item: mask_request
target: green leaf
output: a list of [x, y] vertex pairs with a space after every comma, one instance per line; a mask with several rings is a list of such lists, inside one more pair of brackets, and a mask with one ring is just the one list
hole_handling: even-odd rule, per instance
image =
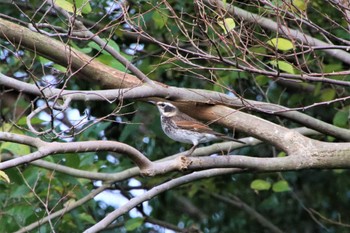
[[10, 142], [5, 142], [1, 144], [0, 148], [0, 152], [1, 152], [5, 150], [13, 154], [14, 155], [18, 156], [19, 155], [25, 155], [30, 153], [30, 147], [26, 145], [19, 144]]
[[79, 168], [80, 162], [80, 158], [79, 154], [75, 153], [69, 153], [71, 154], [66, 154], [65, 157], [66, 161], [65, 164], [70, 167], [77, 168]]
[[192, 185], [190, 189], [191, 190], [188, 190], [187, 194], [190, 198], [194, 198], [194, 197], [198, 192], [199, 190], [200, 192], [200, 187], [201, 189], [200, 185], [196, 185], [198, 184], [196, 183]]
[[81, 213], [79, 216], [79, 220], [81, 220], [87, 222], [91, 224], [95, 224], [96, 222], [92, 217], [92, 216], [86, 213]]
[[58, 0], [54, 1], [54, 4], [69, 12], [74, 13], [75, 10], [76, 14], [81, 15], [81, 13], [87, 14], [91, 12], [92, 10], [89, 0]]
[[297, 94], [293, 94], [290, 96], [289, 97], [287, 102], [288, 106], [300, 106], [300, 105], [305, 98], [305, 95], [300, 95], [300, 93], [295, 93]]
[[321, 81], [320, 83], [317, 83], [313, 86], [315, 87], [314, 90], [313, 96], [314, 94], [314, 96], [318, 96], [320, 94], [322, 86], [322, 85]]
[[125, 222], [125, 227], [127, 231], [132, 231], [136, 229], [142, 225], [144, 221], [144, 219], [140, 217], [136, 218], [130, 219]]
[[337, 112], [333, 118], [333, 124], [336, 126], [344, 128], [348, 128], [349, 127], [350, 113], [350, 107], [346, 107], [341, 110]]
[[85, 53], [86, 54], [90, 53], [92, 50], [92, 48], [87, 45], [86, 44], [83, 48], [79, 47], [76, 43], [73, 43], [75, 42], [71, 40], [70, 43], [71, 46], [76, 49], [80, 51], [81, 52]]
[[46, 65], [47, 63], [51, 63], [53, 62], [48, 59], [44, 57], [40, 56], [38, 56], [38, 58], [41, 64]]
[[269, 81], [270, 80], [267, 76], [263, 75], [258, 75], [257, 77], [256, 75], [256, 79], [255, 77], [257, 83], [259, 86], [263, 86], [267, 84]]
[[58, 64], [54, 64], [52, 67], [59, 71], [61, 71], [63, 73], [67, 72], [67, 68], [62, 66]]
[[258, 190], [258, 191], [265, 190], [269, 190], [271, 188], [271, 184], [268, 182], [264, 180], [258, 179], [254, 180], [250, 185], [251, 189]]
[[88, 54], [92, 52], [92, 48], [90, 47], [83, 47], [85, 48], [76, 47], [76, 49], [83, 53]]
[[10, 132], [18, 134], [23, 134], [22, 131], [15, 127], [13, 127], [13, 124], [6, 123], [2, 125], [1, 126], [1, 131], [6, 132]]
[[29, 194], [30, 192], [30, 190], [27, 186], [22, 185], [18, 186], [14, 187], [14, 188], [11, 193], [11, 198], [22, 198]]
[[95, 153], [91, 152], [88, 153], [84, 153], [83, 155], [80, 155], [80, 168], [84, 169], [84, 166], [91, 167], [90, 171], [93, 168], [92, 165], [95, 161]]
[[106, 65], [107, 65], [116, 69], [124, 72], [127, 71], [126, 67], [121, 63], [118, 61], [112, 56], [108, 54], [102, 54], [95, 59], [101, 62]]
[[[120, 48], [118, 44], [114, 41], [109, 39], [107, 39], [103, 38], [105, 39], [101, 39], [110, 46], [116, 51], [119, 53], [120, 53]], [[92, 41], [90, 42], [89, 42], [87, 46], [92, 48], [98, 51], [100, 51], [104, 54], [108, 54], [110, 53], [104, 50], [102, 50], [102, 48], [96, 43]]]
[[75, 1], [76, 5], [78, 9], [81, 13], [86, 14], [90, 13], [92, 10], [91, 6], [89, 2], [89, 0], [72, 0], [68, 0], [72, 3], [74, 3], [74, 1]]
[[[38, 118], [39, 117], [35, 117], [31, 119], [31, 123], [32, 125], [36, 125], [40, 124], [44, 122], [43, 120]], [[27, 117], [23, 117], [19, 119], [17, 123], [17, 125], [22, 126], [26, 126], [27, 124], [26, 119], [27, 121]]]
[[341, 174], [346, 172], [348, 170], [344, 169], [335, 169], [331, 171], [336, 174]]
[[325, 89], [321, 91], [321, 97], [320, 97], [322, 101], [329, 101], [334, 99], [336, 95], [336, 93], [335, 89], [334, 89], [328, 88], [330, 89]]
[[259, 209], [261, 208], [265, 210], [271, 210], [277, 207], [278, 208], [279, 204], [280, 206], [279, 200], [277, 196], [278, 195], [268, 195], [266, 198], [262, 199], [259, 205]]
[[40, 63], [44, 65], [53, 64], [52, 67], [64, 73], [65, 72], [67, 71], [67, 68], [55, 63], [54, 63], [50, 60], [43, 57], [39, 56], [39, 59]]
[[3, 180], [7, 182], [8, 183], [10, 183], [10, 180], [8, 176], [4, 171], [0, 170], [0, 180]]
[[282, 192], [289, 191], [292, 189], [289, 186], [288, 182], [285, 180], [280, 180], [282, 181], [275, 182], [272, 187], [272, 190], [275, 192]]
[[297, 73], [294, 68], [293, 65], [287, 62], [278, 60], [273, 60], [268, 62], [269, 63], [275, 67], [276, 67], [280, 70], [284, 71], [291, 74], [295, 74]]
[[138, 124], [141, 120], [139, 114], [135, 114], [133, 118], [129, 124], [126, 124], [121, 133], [119, 137], [118, 141], [125, 142], [127, 142], [135, 133], [138, 129], [139, 128], [139, 124]]
[[324, 64], [323, 67], [323, 72], [327, 73], [338, 72], [344, 70], [343, 64], [341, 63], [331, 63], [329, 64]]
[[18, 223], [20, 224], [24, 224], [26, 219], [33, 215], [33, 207], [28, 205], [22, 204], [21, 205], [17, 204], [18, 205], [15, 205], [11, 208], [6, 211], [6, 213], [14, 218], [16, 222], [19, 221]]
[[155, 11], [152, 16], [152, 18], [155, 24], [155, 27], [159, 29], [163, 28], [167, 22], [168, 18], [168, 16], [164, 13], [166, 12], [159, 11]]
[[229, 33], [228, 32], [233, 30], [236, 26], [235, 22], [233, 18], [224, 18], [226, 19], [217, 22], [219, 26], [223, 29], [225, 34]]
[[287, 51], [293, 49], [294, 47], [293, 43], [289, 40], [282, 38], [275, 38], [268, 41], [267, 40], [267, 44], [273, 46], [271, 47], [275, 47], [279, 50], [283, 51]]
[[257, 46], [254, 46], [249, 48], [249, 52], [257, 59], [263, 60], [265, 57], [265, 56], [268, 52], [267, 53], [267, 48], [264, 48], [266, 47], [255, 45]]

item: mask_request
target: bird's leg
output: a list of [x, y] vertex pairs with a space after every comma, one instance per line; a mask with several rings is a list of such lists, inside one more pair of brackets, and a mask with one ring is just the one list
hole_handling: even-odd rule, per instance
[[194, 144], [190, 150], [185, 154], [185, 156], [189, 156], [193, 153], [196, 148], [197, 148], [198, 144]]

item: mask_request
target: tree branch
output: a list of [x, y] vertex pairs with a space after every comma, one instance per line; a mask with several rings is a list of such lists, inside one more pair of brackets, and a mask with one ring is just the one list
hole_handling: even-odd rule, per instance
[[24, 27], [0, 18], [0, 37], [5, 39], [9, 42], [13, 44], [13, 46], [22, 46], [65, 67], [71, 67], [73, 71], [77, 72], [83, 78], [90, 82], [91, 81], [99, 82], [101, 86], [117, 88], [135, 86], [142, 84], [135, 76], [117, 70], [99, 62], [89, 56], [74, 49], [69, 46], [51, 38], [32, 31]]
[[[183, 106], [181, 110], [191, 115], [193, 104], [187, 100], [198, 103], [219, 104], [233, 107], [246, 109], [284, 117], [318, 131], [336, 137], [345, 141], [350, 141], [350, 131], [324, 122], [307, 115], [279, 105], [243, 99], [239, 99], [225, 94], [206, 90], [171, 87], [164, 87], [160, 85], [156, 88], [146, 85], [131, 88], [94, 91], [77, 91], [63, 90], [52, 88], [44, 88], [40, 92], [35, 85], [22, 82], [9, 77], [0, 73], [0, 84], [30, 94], [40, 96], [43, 92], [48, 99], [55, 98], [69, 98], [73, 100], [88, 101], [105, 101], [112, 102], [117, 100], [130, 99], [146, 99], [158, 97], [179, 101], [176, 105]], [[240, 130], [247, 133], [250, 126], [246, 124], [246, 128], [242, 126]], [[236, 124], [240, 126], [240, 122], [245, 118], [238, 118]], [[219, 117], [212, 116], [216, 118], [204, 119], [207, 120], [215, 120]], [[254, 118], [257, 120], [261, 118]], [[188, 105], [187, 107], [183, 105]], [[195, 117], [200, 117], [196, 115]]]
[[[104, 173], [98, 172], [85, 171], [54, 163], [43, 160], [34, 160], [36, 161], [31, 161], [30, 164], [36, 166], [46, 169], [66, 174], [71, 176], [93, 180], [102, 180], [104, 181], [115, 180], [116, 178], [115, 174]], [[12, 156], [9, 154], [1, 154], [1, 157], [3, 161], [10, 160], [14, 158], [19, 158], [16, 156]]]
[[108, 188], [109, 184], [105, 184], [100, 187], [95, 190], [94, 190], [87, 195], [85, 196], [81, 199], [73, 203], [71, 203], [66, 207], [47, 216], [27, 226], [23, 227], [19, 230], [14, 233], [25, 233], [35, 229], [51, 220], [55, 218], [60, 217], [72, 210], [78, 207], [79, 207], [92, 199], [97, 195], [102, 192], [107, 188]]
[[[303, 32], [278, 24], [274, 21], [253, 13], [244, 10], [229, 4], [225, 4], [220, 0], [204, 0], [208, 5], [212, 6], [216, 6], [226, 10], [232, 14], [242, 19], [247, 22], [252, 23], [256, 23], [269, 30], [274, 31], [280, 33], [288, 38], [295, 39], [299, 41], [303, 44], [309, 45], [310, 47], [315, 46], [320, 47], [318, 46], [323, 46], [328, 47], [333, 45], [327, 43], [308, 35]], [[323, 51], [331, 56], [332, 56], [344, 62], [345, 63], [350, 64], [350, 54], [345, 51], [337, 49], [327, 49]]]
[[27, 136], [4, 132], [0, 132], [0, 140], [10, 141], [12, 142], [21, 143], [29, 145], [33, 145], [37, 147], [38, 151], [7, 161], [0, 163], [0, 170], [1, 170], [16, 166], [20, 164], [27, 163], [44, 157], [51, 154], [66, 153], [75, 152], [73, 153], [84, 152], [111, 151], [126, 154], [141, 170], [141, 172], [145, 171], [146, 173], [152, 166], [152, 162], [145, 156], [140, 152], [134, 148], [126, 144], [114, 141], [98, 141], [76, 142], [63, 143], [55, 142], [50, 143], [42, 141], [38, 138], [35, 138]]
[[232, 174], [241, 172], [241, 169], [212, 169], [203, 171], [196, 172], [177, 178], [171, 180], [155, 187], [145, 193], [133, 198], [126, 204], [120, 207], [112, 212], [99, 222], [93, 226], [83, 232], [86, 233], [91, 233], [98, 232], [104, 229], [117, 218], [131, 210], [131, 209], [145, 201], [149, 200], [155, 196], [166, 191], [175, 187], [201, 179], [221, 175], [228, 174]]
[[[119, 53], [104, 41], [96, 34], [92, 33], [91, 31], [87, 29], [81, 21], [76, 18], [76, 15], [72, 15], [72, 16], [66, 11], [54, 3], [54, 1], [50, 0], [47, 2], [52, 6], [53, 6], [55, 10], [59, 11], [62, 14], [70, 21], [74, 21], [74, 25], [70, 25], [71, 28], [76, 28], [74, 29], [78, 31], [72, 33], [76, 34], [83, 35], [83, 37], [90, 39], [91, 39], [95, 42], [100, 46], [102, 50], [106, 50], [108, 52], [115, 58], [120, 62], [129, 70], [135, 74], [137, 78], [146, 83], [152, 86], [154, 86], [154, 84], [152, 80], [151, 80], [144, 74], [135, 66]], [[73, 16], [74, 20], [71, 19]]]

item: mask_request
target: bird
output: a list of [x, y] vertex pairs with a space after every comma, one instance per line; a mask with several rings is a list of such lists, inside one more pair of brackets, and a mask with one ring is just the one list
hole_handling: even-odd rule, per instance
[[246, 143], [239, 140], [225, 135], [215, 131], [203, 123], [199, 121], [180, 111], [176, 106], [171, 103], [167, 102], [156, 102], [156, 105], [160, 113], [161, 125], [164, 132], [168, 137], [178, 142], [192, 144], [192, 148], [189, 150], [188, 155], [192, 154], [195, 149], [200, 143], [204, 143], [217, 140], [229, 140], [244, 144]]

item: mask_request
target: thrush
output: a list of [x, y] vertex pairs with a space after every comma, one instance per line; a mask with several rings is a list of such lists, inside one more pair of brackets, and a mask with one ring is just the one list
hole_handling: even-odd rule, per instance
[[193, 146], [187, 154], [191, 154], [194, 150], [200, 143], [204, 143], [216, 140], [229, 140], [244, 144], [246, 143], [231, 137], [230, 137], [215, 131], [206, 125], [199, 121], [180, 111], [177, 107], [172, 104], [168, 102], [157, 102], [156, 105], [159, 109], [161, 121], [161, 125], [164, 132], [168, 137], [174, 140], [179, 142], [192, 144]]

